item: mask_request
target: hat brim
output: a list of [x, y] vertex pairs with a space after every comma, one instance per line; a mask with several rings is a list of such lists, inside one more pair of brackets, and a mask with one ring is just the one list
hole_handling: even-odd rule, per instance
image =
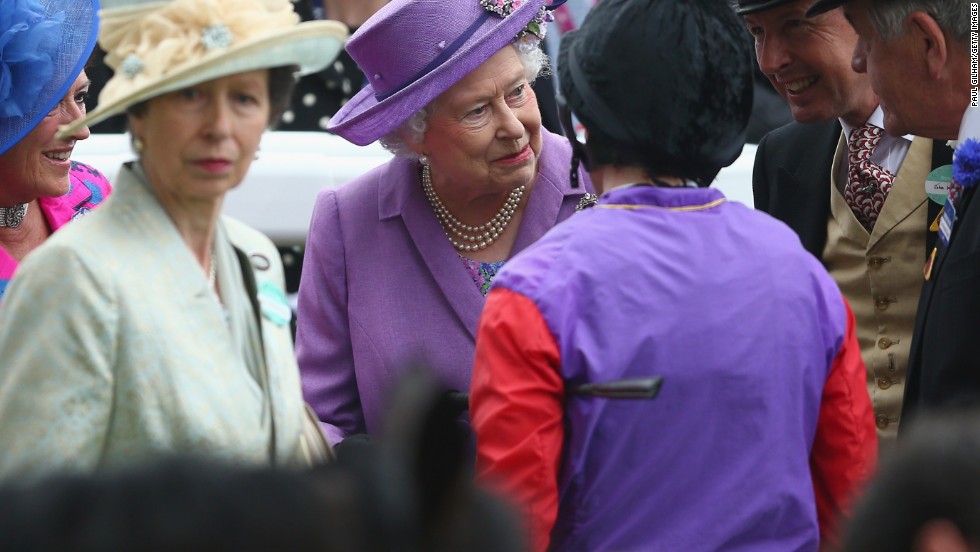
[[756, 2], [746, 6], [742, 1], [738, 3], [735, 9], [735, 13], [740, 16], [748, 15], [767, 10], [796, 1], [794, 0], [770, 0], [766, 1]]
[[846, 3], [849, 0], [818, 0], [805, 12], [805, 16], [809, 18], [828, 12]]
[[310, 74], [323, 69], [334, 61], [342, 48], [348, 32], [345, 26], [335, 21], [308, 21], [286, 31], [261, 36], [206, 55], [190, 62], [158, 79], [117, 98], [104, 103], [100, 100], [96, 109], [83, 118], [61, 127], [58, 134], [59, 138], [63, 138], [85, 126], [91, 126], [112, 116], [122, 113], [131, 106], [163, 94], [219, 78], [243, 72], [282, 66], [299, 66], [298, 75]]
[[486, 61], [501, 49], [513, 43], [517, 34], [528, 24], [544, 3], [539, 1], [529, 1], [509, 15], [499, 20], [494, 27], [485, 31], [479, 39], [464, 45], [459, 51], [437, 67], [380, 102], [376, 97], [376, 90], [369, 84], [362, 89], [330, 119], [327, 130], [344, 138], [357, 145], [365, 146], [386, 135]]

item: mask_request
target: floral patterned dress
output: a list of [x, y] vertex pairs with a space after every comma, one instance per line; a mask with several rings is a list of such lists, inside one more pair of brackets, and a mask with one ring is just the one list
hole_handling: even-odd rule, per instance
[[492, 280], [504, 265], [506, 261], [501, 261], [490, 263], [481, 262], [461, 257], [464, 263], [465, 268], [483, 295], [486, 296], [489, 291]]
[[[103, 174], [91, 166], [72, 161], [69, 174], [70, 186], [68, 193], [59, 197], [41, 197], [38, 201], [41, 210], [51, 230], [56, 231], [67, 223], [91, 211], [91, 209], [103, 202], [111, 192], [111, 185]], [[4, 293], [19, 264], [7, 251], [0, 247], [0, 300]]]

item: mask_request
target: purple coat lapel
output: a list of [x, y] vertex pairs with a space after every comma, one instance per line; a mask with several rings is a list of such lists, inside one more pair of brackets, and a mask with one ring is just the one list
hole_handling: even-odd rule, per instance
[[416, 163], [406, 159], [395, 159], [388, 166], [382, 178], [393, 185], [382, 186], [379, 195], [379, 212], [382, 220], [400, 216], [410, 238], [414, 244], [418, 255], [422, 258], [432, 277], [431, 285], [440, 289], [456, 315], [467, 329], [471, 336], [475, 336], [475, 323], [482, 309], [483, 297], [469, 276], [462, 268], [462, 263], [441, 227], [424, 195], [420, 191], [421, 185]]

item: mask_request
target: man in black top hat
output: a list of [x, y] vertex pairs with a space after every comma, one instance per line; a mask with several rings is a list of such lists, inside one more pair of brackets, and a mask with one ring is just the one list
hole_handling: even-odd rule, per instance
[[854, 56], [854, 69], [867, 73], [886, 110], [885, 125], [888, 132], [914, 132], [944, 141], [958, 139], [953, 177], [957, 180], [943, 208], [936, 248], [927, 268], [912, 343], [903, 415], [907, 423], [920, 411], [955, 408], [980, 403], [980, 362], [974, 337], [980, 318], [980, 269], [980, 214], [974, 198], [980, 174], [980, 143], [980, 111], [975, 69], [970, 67], [976, 53], [977, 2], [971, 2], [970, 10], [963, 0], [819, 0], [810, 11], [816, 14], [840, 5], [860, 37]]
[[805, 247], [825, 264], [854, 310], [881, 445], [885, 450], [897, 434], [912, 332], [922, 279], [921, 269], [936, 236], [928, 230], [940, 207], [927, 199], [924, 184], [933, 168], [950, 163], [949, 149], [930, 140], [906, 136], [889, 137], [882, 132], [883, 115], [867, 76], [853, 71], [850, 60], [858, 37], [839, 9], [809, 19], [805, 14], [815, 0], [737, 0], [736, 9], [754, 38], [759, 67], [791, 107], [795, 122], [770, 133], [759, 144], [753, 178], [755, 206], [788, 223], [799, 235]]

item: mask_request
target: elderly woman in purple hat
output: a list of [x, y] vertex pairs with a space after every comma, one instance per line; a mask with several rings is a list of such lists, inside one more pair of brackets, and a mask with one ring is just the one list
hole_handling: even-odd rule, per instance
[[550, 16], [543, 0], [395, 0], [374, 14], [348, 41], [347, 48], [370, 82], [332, 118], [329, 130], [361, 146], [379, 139], [397, 157], [338, 190], [324, 190], [318, 197], [310, 230], [299, 293], [297, 350], [305, 395], [334, 443], [354, 434], [377, 434], [389, 392], [401, 370], [415, 361], [428, 365], [448, 391], [469, 389], [476, 325], [490, 281], [505, 262], [573, 213], [592, 188], [584, 171], [573, 185], [569, 177], [570, 146], [565, 140], [544, 130], [530, 84], [548, 65], [538, 45]]
[[24, 257], [48, 238], [52, 233], [102, 202], [112, 189], [100, 171], [70, 159], [75, 143], [89, 137], [89, 129], [82, 125], [66, 137], [55, 137], [58, 127], [84, 117], [89, 83], [84, 68], [95, 45], [99, 21], [97, 15], [99, 5], [96, 0], [61, 2], [53, 0], [8, 0], [0, 4], [0, 112], [0, 270], [0, 298]]

